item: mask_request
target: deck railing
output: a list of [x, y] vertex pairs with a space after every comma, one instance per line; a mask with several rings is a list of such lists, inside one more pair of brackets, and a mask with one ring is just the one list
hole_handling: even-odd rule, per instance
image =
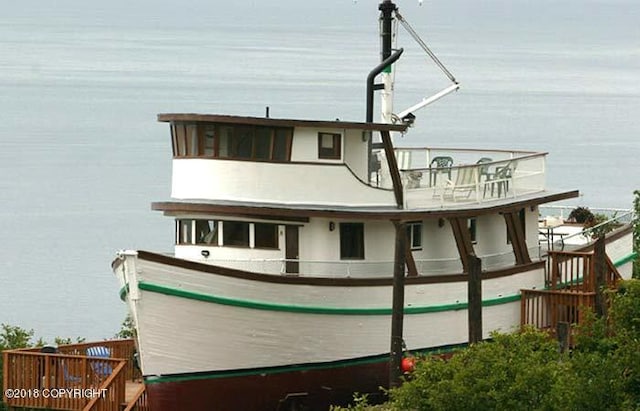
[[[405, 209], [439, 206], [449, 202], [472, 202], [481, 203], [507, 197], [514, 198], [521, 195], [538, 192], [545, 189], [546, 153], [523, 151], [501, 151], [419, 148], [397, 148], [395, 152], [397, 162], [403, 181]], [[383, 166], [371, 176], [371, 185], [391, 189], [391, 181], [388, 169]], [[448, 158], [444, 166], [436, 163], [437, 158]], [[380, 164], [385, 163], [381, 157]]]
[[84, 408], [83, 411], [120, 411], [125, 401], [125, 392], [126, 388], [125, 371], [126, 362], [122, 360], [106, 380], [101, 385], [99, 389], [100, 395], [94, 396]]
[[522, 290], [521, 303], [521, 325], [531, 325], [537, 328], [555, 332], [558, 322], [565, 322], [569, 324], [580, 324], [584, 318], [585, 310], [593, 310], [595, 302], [595, 292], [569, 292], [558, 290]]
[[[571, 324], [581, 324], [587, 311], [593, 311], [596, 307], [596, 302], [598, 289], [596, 277], [596, 254], [592, 252], [572, 252], [550, 251], [548, 260], [547, 281], [548, 289], [542, 290], [521, 290], [521, 325], [531, 325], [541, 329], [548, 330], [553, 333], [560, 322]], [[622, 278], [612, 261], [607, 255], [603, 253], [604, 263], [604, 273], [603, 286], [607, 288], [614, 288]]]
[[147, 398], [147, 394], [146, 389], [144, 385], [142, 385], [135, 394], [127, 407], [122, 411], [150, 411]]
[[[393, 272], [393, 260], [374, 261], [348, 260], [319, 260], [285, 259], [280, 258], [272, 259], [221, 259], [215, 258], [215, 264], [221, 266], [234, 269], [278, 275], [286, 275], [287, 263], [297, 263], [299, 268], [299, 276], [319, 278], [356, 278], [389, 277]], [[415, 263], [420, 276], [430, 276], [456, 274], [464, 272], [458, 255], [445, 258], [416, 258]], [[483, 268], [490, 270], [500, 269], [513, 266], [516, 261], [512, 249], [498, 253], [488, 254], [479, 256], [482, 260]], [[194, 247], [198, 252], [180, 254], [180, 258], [190, 259], [194, 257], [197, 261], [201, 247]], [[528, 248], [529, 255], [535, 259], [540, 259], [539, 246]]]
[[[5, 403], [10, 407], [41, 408], [67, 410], [80, 410], [119, 411], [125, 400], [126, 380], [138, 380], [142, 377], [139, 369], [134, 365], [133, 356], [135, 348], [133, 340], [114, 340], [88, 343], [61, 345], [56, 353], [42, 352], [42, 348], [3, 351], [3, 369], [4, 387], [16, 395], [5, 396]], [[87, 349], [99, 346], [106, 347], [111, 357], [92, 357], [87, 355]]]
[[[24, 407], [58, 409], [64, 410], [84, 408], [89, 401], [101, 396], [106, 395], [105, 384], [111, 378], [113, 369], [124, 369], [126, 361], [121, 359], [97, 358], [83, 356], [59, 354], [51, 354], [28, 351], [15, 350], [3, 352], [4, 368], [4, 384], [5, 390], [10, 389], [14, 393], [11, 397], [5, 396], [5, 401], [9, 407]], [[124, 378], [121, 385], [124, 391]]]
[[[57, 353], [60, 354], [83, 356], [87, 355], [87, 349], [94, 347], [103, 347], [107, 348], [110, 354], [110, 358], [114, 358], [127, 360], [127, 364], [125, 368], [125, 378], [132, 381], [143, 378], [134, 358], [136, 351], [134, 340], [130, 339], [119, 339], [117, 340], [109, 340], [70, 344], [60, 345], [57, 349]], [[39, 346], [34, 348], [24, 349], [19, 351], [36, 352], [42, 351]]]
[[[595, 258], [593, 252], [582, 252], [550, 251], [548, 262], [548, 274], [547, 283], [550, 289], [569, 289], [580, 292], [594, 292], [596, 283]], [[605, 255], [605, 278], [606, 286], [610, 288], [615, 286], [622, 278], [618, 271], [609, 257]]]

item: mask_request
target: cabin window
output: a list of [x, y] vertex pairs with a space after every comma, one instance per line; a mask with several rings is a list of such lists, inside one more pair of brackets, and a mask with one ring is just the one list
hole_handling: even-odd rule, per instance
[[176, 156], [187, 156], [187, 139], [186, 128], [184, 124], [176, 124], [175, 129], [175, 142], [174, 146], [176, 147]]
[[420, 250], [422, 247], [422, 222], [413, 222], [407, 224], [407, 237], [412, 250]]
[[214, 245], [218, 245], [218, 232], [217, 221], [211, 220], [195, 220], [195, 243], [198, 244]]
[[204, 153], [203, 153], [205, 157], [214, 157], [215, 153], [215, 127], [212, 125], [207, 125], [203, 127], [204, 135], [203, 133], [204, 147]]
[[278, 239], [278, 227], [276, 224], [260, 223], [254, 223], [254, 248], [264, 248], [277, 249], [279, 248]]
[[471, 240], [472, 244], [477, 244], [477, 219], [475, 218], [471, 218], [467, 220], [467, 223]]
[[321, 159], [341, 159], [341, 135], [336, 133], [318, 133], [318, 157]]
[[197, 128], [195, 124], [187, 124], [186, 128], [187, 150], [188, 156], [198, 156], [200, 149], [200, 147]]
[[287, 161], [289, 156], [290, 147], [291, 141], [291, 131], [287, 129], [276, 128], [273, 141], [272, 159], [278, 161]]
[[176, 220], [176, 244], [192, 244], [192, 220]]
[[249, 247], [249, 234], [250, 224], [247, 222], [223, 221], [223, 245], [228, 246]]
[[235, 135], [232, 140], [233, 146], [231, 157], [243, 159], [252, 159], [252, 151], [254, 139], [253, 132], [253, 128], [247, 126], [235, 127]]
[[364, 223], [340, 223], [340, 259], [364, 259]]
[[229, 158], [264, 161], [290, 161], [293, 128], [244, 125], [221, 125], [210, 123], [195, 123], [191, 124], [173, 123], [171, 128], [173, 143], [173, 153], [175, 157]]

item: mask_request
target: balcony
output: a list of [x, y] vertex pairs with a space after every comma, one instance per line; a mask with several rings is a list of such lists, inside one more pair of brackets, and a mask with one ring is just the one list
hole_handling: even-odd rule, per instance
[[[438, 208], [448, 206], [478, 204], [513, 199], [545, 191], [545, 169], [546, 153], [518, 151], [490, 151], [455, 149], [404, 148], [395, 150], [398, 165], [403, 183], [405, 209]], [[372, 174], [371, 183], [374, 187], [391, 188], [390, 174], [381, 150], [374, 153], [380, 161], [380, 168]]]

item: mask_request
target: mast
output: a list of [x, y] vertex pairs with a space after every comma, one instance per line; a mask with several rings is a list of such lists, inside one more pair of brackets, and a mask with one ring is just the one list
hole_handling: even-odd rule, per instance
[[[380, 27], [381, 49], [381, 61], [384, 61], [391, 56], [392, 52], [393, 36], [393, 26], [394, 20], [393, 13], [397, 10], [397, 6], [390, 0], [385, 0], [379, 5], [380, 15]], [[383, 88], [381, 94], [381, 123], [392, 123], [393, 105], [393, 76], [391, 63], [383, 69], [381, 76]]]

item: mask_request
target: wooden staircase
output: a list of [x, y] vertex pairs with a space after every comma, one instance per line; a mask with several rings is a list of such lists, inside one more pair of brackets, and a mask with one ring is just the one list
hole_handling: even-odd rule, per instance
[[[56, 353], [48, 353], [39, 348], [3, 351], [3, 364], [4, 388], [13, 390], [17, 394], [8, 399], [5, 395], [4, 401], [10, 409], [31, 408], [38, 408], [58, 410], [107, 411], [149, 411], [145, 389], [140, 372], [134, 364], [133, 357], [135, 346], [133, 340], [113, 340], [97, 342], [65, 345], [59, 346]], [[86, 356], [87, 350], [92, 347], [106, 347], [110, 354], [108, 358]]]
[[604, 251], [604, 242], [600, 239], [592, 252], [576, 252], [550, 251], [547, 268], [547, 287], [542, 290], [535, 290], [529, 289], [521, 290], [521, 326], [532, 326], [555, 333], [559, 323], [566, 323], [570, 325], [579, 325], [584, 323], [586, 311], [590, 311], [602, 314], [606, 309], [606, 302], [602, 292], [605, 289], [615, 289], [618, 283], [622, 279], [619, 272]]

